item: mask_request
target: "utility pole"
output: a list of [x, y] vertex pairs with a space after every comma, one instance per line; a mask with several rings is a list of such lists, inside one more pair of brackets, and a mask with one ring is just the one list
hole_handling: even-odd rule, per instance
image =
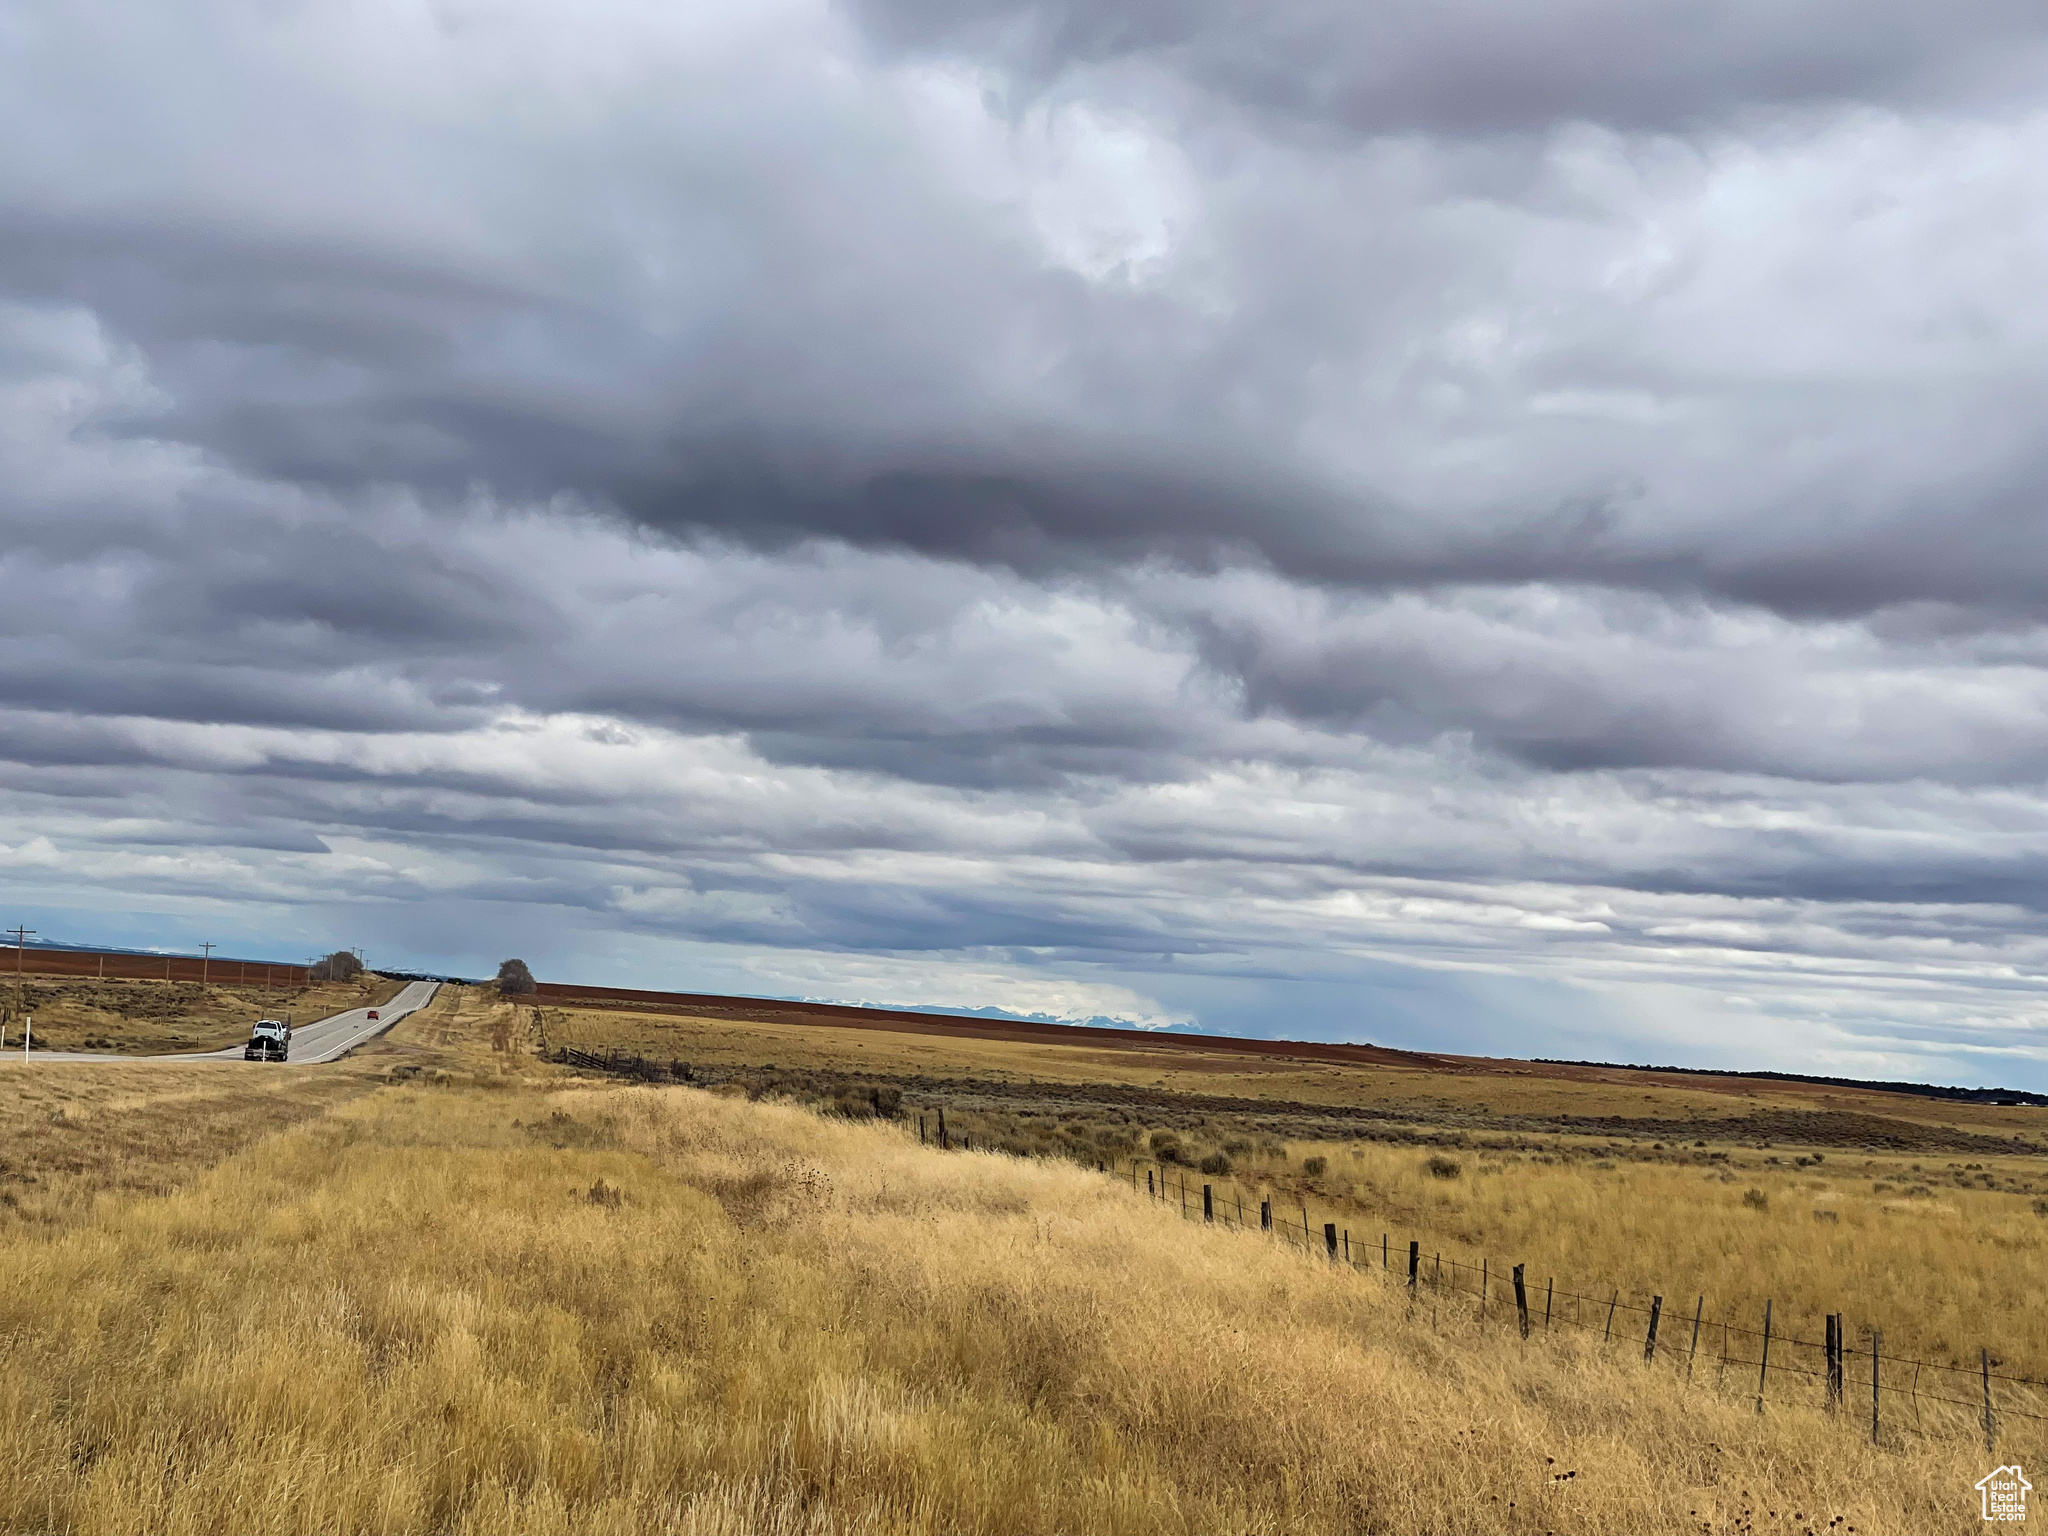
[[210, 957], [211, 951], [216, 945], [212, 943], [205, 943], [201, 945], [203, 951], [202, 964], [202, 989], [207, 985], [210, 963]]

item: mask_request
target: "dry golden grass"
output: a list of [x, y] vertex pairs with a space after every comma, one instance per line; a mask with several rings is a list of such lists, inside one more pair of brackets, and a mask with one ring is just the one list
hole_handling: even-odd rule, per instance
[[[1384, 1233], [1398, 1255], [1416, 1238], [1430, 1258], [1525, 1265], [1536, 1282], [1640, 1306], [1664, 1296], [1669, 1330], [1704, 1306], [1703, 1348], [1718, 1353], [1717, 1320], [1755, 1329], [1772, 1302], [1781, 1362], [1813, 1368], [1817, 1359], [1789, 1351], [1781, 1336], [1823, 1339], [1826, 1312], [1843, 1312], [1858, 1347], [1881, 1328], [1893, 1354], [1946, 1363], [1974, 1363], [1981, 1345], [2010, 1374], [2048, 1376], [2048, 1318], [2030, 1303], [2048, 1247], [2048, 1169], [2038, 1155], [1888, 1154], [1835, 1146], [1810, 1158], [1801, 1148], [1726, 1140], [1705, 1145], [1526, 1132], [1487, 1136], [1488, 1119], [1470, 1114], [1484, 1088], [1523, 1094], [1522, 1110], [1584, 1116], [1615, 1109], [1620, 1086], [1552, 1078], [1512, 1079], [1257, 1061], [1270, 1087], [1312, 1077], [1324, 1085], [1319, 1103], [1367, 1103], [1411, 1118], [1374, 1132], [1402, 1137], [1444, 1126], [1469, 1145], [1452, 1151], [1460, 1175], [1446, 1180], [1426, 1173], [1430, 1151], [1397, 1144], [1290, 1140], [1277, 1158], [1274, 1125], [1257, 1112], [1176, 1114], [1159, 1094], [1124, 1105], [1067, 1105], [1036, 1116], [961, 1108], [957, 1089], [914, 1095], [913, 1110], [950, 1099], [953, 1135], [1104, 1160], [1127, 1171], [1152, 1129], [1180, 1126], [1188, 1162], [1213, 1149], [1231, 1153], [1229, 1174], [1175, 1170], [1196, 1210], [1205, 1181], [1233, 1211], [1240, 1196], [1255, 1220], [1261, 1197], [1317, 1236], [1329, 1220], [1377, 1253]], [[1163, 1053], [1139, 1042], [1126, 1052], [868, 1030], [549, 1009], [552, 1036], [690, 1060], [699, 1071], [772, 1062], [781, 1073], [848, 1071], [913, 1083], [939, 1078], [1006, 1084], [1120, 1081], [1152, 1090]], [[1860, 1092], [1836, 1107], [1894, 1111], [1901, 1133], [1927, 1127], [1916, 1100]], [[1742, 1095], [1673, 1092], [1660, 1102], [1665, 1112], [1693, 1114], [1704, 1098], [1746, 1114], [1761, 1106]], [[1242, 1092], [1257, 1074], [1187, 1071], [1181, 1075], [1198, 1092]], [[1958, 1106], [1979, 1132], [2040, 1111]], [[1406, 1077], [1406, 1098], [1380, 1095], [1387, 1081]], [[1971, 1385], [1926, 1378], [1928, 1389], [1949, 1394]], [[1303, 1172], [1315, 1155], [1327, 1165], [1319, 1178]], [[1078, 1136], [1049, 1142], [1056, 1121]]]
[[114, 1065], [34, 1061], [24, 1066], [18, 1054], [0, 1058], [0, 1234], [13, 1239], [22, 1228], [46, 1228], [83, 1219], [101, 1195], [162, 1193], [266, 1135], [313, 1117], [371, 1087], [377, 1078], [367, 1069], [345, 1063], [315, 1072], [228, 1072], [212, 1064]]
[[1432, 1323], [1395, 1288], [1293, 1257], [1261, 1239], [1187, 1225], [1072, 1164], [921, 1150], [900, 1126], [839, 1121], [681, 1088], [546, 1087], [531, 1063], [484, 1048], [494, 1008], [460, 996], [366, 1055], [366, 1068], [419, 1059], [422, 1035], [439, 1051], [441, 1084], [384, 1087], [249, 1148], [167, 1198], [103, 1201], [92, 1222], [0, 1249], [0, 1528], [90, 1533], [311, 1532], [1402, 1532], [1944, 1531], [1977, 1527], [1972, 1483], [1989, 1465], [1965, 1437], [1874, 1450], [1854, 1428], [1790, 1406], [1766, 1413], [1576, 1340], [1521, 1342], [1448, 1308]]
[[[1299, 1231], [1303, 1210], [1318, 1243], [1325, 1222], [1334, 1222], [1378, 1265], [1383, 1233], [1398, 1268], [1412, 1238], [1422, 1242], [1425, 1263], [1489, 1260], [1496, 1287], [1519, 1261], [1539, 1291], [1544, 1284], [1641, 1306], [1655, 1293], [1665, 1297], [1664, 1340], [1685, 1344], [1696, 1306], [1704, 1301], [1703, 1358], [1719, 1351], [1716, 1321], [1757, 1329], [1770, 1299], [1782, 1364], [1818, 1367], [1811, 1355], [1787, 1353], [1782, 1335], [1823, 1339], [1826, 1312], [1842, 1312], [1859, 1349], [1876, 1326], [1894, 1356], [1973, 1365], [1986, 1346], [2004, 1371], [2038, 1377], [2048, 1373], [2048, 1320], [2033, 1303], [2048, 1248], [2048, 1222], [2031, 1193], [1976, 1187], [1977, 1172], [1961, 1164], [1834, 1153], [1802, 1169], [1787, 1155], [1747, 1152], [1696, 1163], [1558, 1152], [1436, 1152], [1357, 1142], [1291, 1144], [1283, 1161], [1253, 1158], [1226, 1177], [1174, 1169], [1173, 1181], [1186, 1180], [1196, 1209], [1204, 1182], [1231, 1208], [1242, 1197], [1253, 1217], [1264, 1197]], [[1928, 1379], [1929, 1391], [1974, 1393], [1974, 1382]], [[2032, 1160], [2009, 1159], [2006, 1178], [2039, 1178]], [[1311, 1179], [1302, 1170], [1319, 1155], [1327, 1171]], [[2026, 1407], [2048, 1413], [2048, 1398], [2034, 1392]], [[1449, 1179], [1430, 1172], [1431, 1161], [1458, 1170]], [[1599, 1323], [1599, 1309], [1575, 1313]]]
[[415, 1027], [409, 1020], [403, 1039], [319, 1068], [249, 1070], [236, 1063], [124, 1063], [23, 1060], [20, 1051], [0, 1052], [0, 1233], [58, 1227], [87, 1217], [102, 1194], [163, 1194], [263, 1137], [319, 1116], [387, 1081], [392, 1066], [405, 1065], [442, 1072], [461, 1063], [457, 1054], [437, 1047], [429, 1036], [457, 1037], [444, 1027], [462, 1005], [461, 993], [451, 990], [440, 993]]
[[290, 1016], [300, 1023], [352, 1008], [377, 1005], [396, 995], [406, 983], [366, 973], [357, 982], [329, 982], [267, 989], [256, 983], [176, 981], [29, 976], [19, 982], [0, 965], [0, 1008], [6, 1012], [7, 1043], [19, 1051], [24, 1012], [34, 1018], [34, 1044], [51, 1050], [154, 1054], [217, 1050], [247, 1039], [249, 1026], [259, 1018]]

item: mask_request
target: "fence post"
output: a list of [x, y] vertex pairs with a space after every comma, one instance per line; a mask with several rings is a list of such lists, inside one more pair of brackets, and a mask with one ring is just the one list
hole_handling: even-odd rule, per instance
[[1602, 1343], [1611, 1342], [1612, 1321], [1618, 1302], [1618, 1287], [1614, 1292], [1607, 1317], [1605, 1330]]
[[1653, 1363], [1663, 1299], [1661, 1295], [1653, 1296], [1645, 1349], [1645, 1365]]
[[1187, 1213], [1187, 1191], [1184, 1173], [1178, 1180], [1180, 1203], [1180, 1213], [1185, 1220]]
[[1530, 1331], [1529, 1317], [1524, 1278], [1524, 1265], [1517, 1264], [1513, 1267], [1512, 1276], [1521, 1336], [1526, 1340]]
[[1552, 1311], [1552, 1300], [1554, 1288], [1554, 1277], [1546, 1277], [1545, 1328], [1546, 1332], [1550, 1330]]
[[1827, 1409], [1831, 1412], [1836, 1411], [1839, 1406], [1839, 1373], [1840, 1343], [1837, 1314], [1828, 1313], [1825, 1320], [1825, 1369]]
[[1271, 1231], [1273, 1224], [1270, 1198], [1262, 1198], [1260, 1211], [1261, 1215], [1261, 1228], [1265, 1231]]
[[1987, 1348], [1980, 1347], [1980, 1362], [1982, 1374], [1983, 1400], [1983, 1430], [1987, 1454], [1995, 1454], [1995, 1424], [1993, 1412]]
[[1245, 1224], [1241, 1189], [1234, 1192], [1237, 1211], [1238, 1224], [1241, 1230]]
[[1348, 1229], [1344, 1229], [1343, 1236], [1343, 1257], [1344, 1261], [1347, 1266], [1351, 1263]]
[[1205, 1183], [1203, 1187], [1203, 1218], [1205, 1222], [1214, 1222], [1212, 1186]]
[[1691, 1379], [1694, 1360], [1697, 1352], [1697, 1347], [1703, 1311], [1704, 1298], [1702, 1293], [1696, 1306], [1696, 1313], [1690, 1351], [1688, 1357], [1688, 1380]]
[[1324, 1233], [1328, 1256], [1332, 1261], [1336, 1260], [1338, 1249], [1338, 1231], [1336, 1223], [1326, 1223]]
[[946, 1126], [943, 1106], [937, 1109], [937, 1128], [941, 1149], [949, 1149], [950, 1144]]
[[1147, 1169], [1146, 1174], [1146, 1191], [1149, 1198], [1156, 1198], [1153, 1170]]
[[1488, 1297], [1490, 1274], [1490, 1260], [1483, 1257], [1482, 1262], [1482, 1281], [1480, 1303], [1480, 1316], [1484, 1316]]
[[1763, 1411], [1769, 1352], [1772, 1333], [1772, 1302], [1767, 1299], [1760, 1365], [1759, 1386], [1757, 1398], [1757, 1411], [1760, 1415]]
[[1871, 1342], [1872, 1370], [1872, 1398], [1871, 1437], [1873, 1445], [1880, 1444], [1880, 1367], [1882, 1330], [1873, 1330]]
[[1417, 1288], [1419, 1269], [1419, 1240], [1411, 1240], [1409, 1251], [1408, 1278], [1408, 1288], [1412, 1291]]
[[1389, 1268], [1388, 1235], [1383, 1232], [1383, 1272]]

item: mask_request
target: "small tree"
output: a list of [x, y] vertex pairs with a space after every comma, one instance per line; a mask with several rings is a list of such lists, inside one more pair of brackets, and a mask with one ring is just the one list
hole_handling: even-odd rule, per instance
[[343, 950], [331, 953], [310, 968], [309, 979], [316, 981], [338, 980], [343, 981], [353, 980], [363, 969], [360, 962], [351, 951]]
[[524, 961], [516, 958], [502, 961], [495, 980], [501, 995], [532, 995], [537, 989], [535, 979]]

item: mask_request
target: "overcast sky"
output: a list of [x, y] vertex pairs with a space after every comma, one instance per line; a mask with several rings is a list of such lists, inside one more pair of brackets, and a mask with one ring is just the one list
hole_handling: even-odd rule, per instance
[[6, 917], [50, 936], [293, 954], [348, 942], [385, 964], [481, 971], [518, 952], [543, 978], [953, 1007], [1483, 1051], [2048, 1085], [2048, 15], [2036, 0], [1439, 0], [1435, 3], [951, 0], [513, 3], [509, 0], [0, 0], [0, 870]]

